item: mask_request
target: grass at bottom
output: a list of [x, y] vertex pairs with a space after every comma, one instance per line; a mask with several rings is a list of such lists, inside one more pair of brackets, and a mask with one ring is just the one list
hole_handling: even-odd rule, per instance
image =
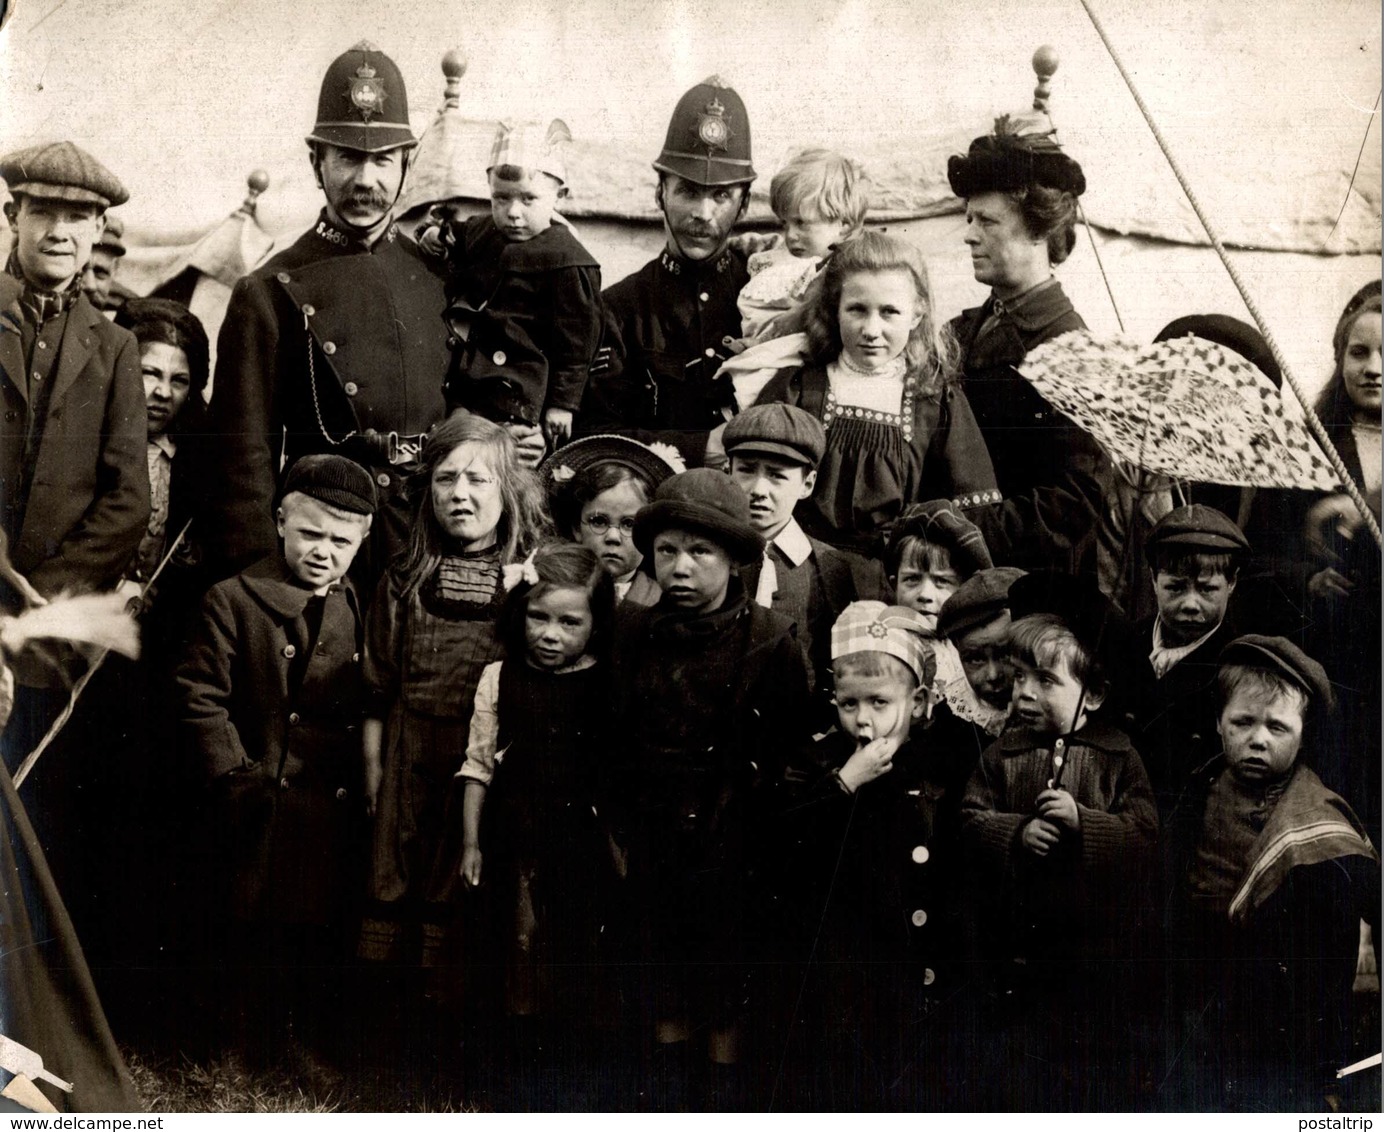
[[434, 1112], [478, 1111], [473, 1107], [459, 1104], [453, 1090], [438, 1082], [410, 1091], [403, 1081], [383, 1076], [359, 1079], [327, 1064], [305, 1051], [294, 1052], [285, 1063], [269, 1068], [250, 1068], [237, 1052], [221, 1052], [196, 1061], [181, 1054], [156, 1053], [124, 1047], [122, 1052], [143, 1106], [149, 1112], [262, 1112], [411, 1111]]

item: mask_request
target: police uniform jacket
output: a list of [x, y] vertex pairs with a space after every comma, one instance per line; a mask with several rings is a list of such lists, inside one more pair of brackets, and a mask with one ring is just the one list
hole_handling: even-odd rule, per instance
[[1103, 494], [1112, 468], [1095, 440], [1052, 406], [1015, 369], [1036, 346], [1086, 325], [1055, 281], [1012, 310], [990, 298], [982, 306], [966, 310], [949, 324], [962, 350], [964, 390], [991, 456], [1003, 502], [967, 512], [981, 529], [996, 564], [1035, 568], [1074, 569], [1092, 552]]
[[444, 416], [442, 385], [448, 363], [443, 282], [392, 229], [368, 248], [332, 224], [324, 211], [314, 228], [235, 286], [218, 342], [211, 410], [213, 434], [220, 436], [222, 481], [214, 492], [214, 516], [206, 531], [209, 554], [231, 567], [243, 566], [277, 547], [272, 501], [282, 465], [308, 453], [337, 452], [368, 466], [381, 490], [381, 507], [354, 575], [373, 585], [390, 552], [403, 546], [411, 519], [404, 493], [404, 466], [388, 461], [388, 435], [418, 436]]
[[362, 673], [363, 624], [354, 585], [347, 579], [326, 594], [315, 635], [305, 615], [313, 592], [297, 584], [277, 554], [214, 586], [203, 599], [202, 620], [178, 671], [181, 725], [188, 751], [209, 788], [210, 832], [229, 887], [228, 913], [237, 920], [326, 924], [337, 922], [359, 884], [363, 861], [360, 733], [365, 701]]
[[[149, 519], [150, 497], [146, 463], [147, 421], [138, 346], [133, 335], [103, 318], [83, 295], [65, 312], [35, 328], [20, 303], [23, 284], [9, 274], [0, 274], [0, 484], [3, 495], [3, 527], [13, 565], [45, 596], [65, 590], [100, 590], [117, 582], [139, 544]], [[25, 337], [31, 331], [35, 337], [27, 359]], [[41, 379], [30, 382], [29, 366]]]
[[708, 432], [726, 421], [720, 410], [734, 405], [729, 379], [712, 382], [727, 353], [723, 339], [739, 337], [741, 321], [736, 299], [749, 277], [745, 256], [732, 248], [705, 262], [689, 260], [665, 249], [658, 257], [605, 292], [605, 338], [592, 370], [577, 429], [580, 434], [621, 433], [647, 443], [659, 441], [676, 445], [690, 467], [703, 464]]
[[468, 338], [457, 343], [446, 391], [448, 406], [461, 405], [497, 422], [513, 418], [535, 426], [546, 408], [576, 411], [580, 406], [590, 364], [601, 338], [600, 266], [563, 223], [555, 223], [529, 241], [515, 242], [505, 238], [489, 215], [473, 217], [455, 226], [450, 257], [449, 299], [468, 313], [472, 321]]

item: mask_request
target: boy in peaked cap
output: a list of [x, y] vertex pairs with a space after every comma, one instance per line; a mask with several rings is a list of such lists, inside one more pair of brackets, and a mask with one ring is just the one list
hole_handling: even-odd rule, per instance
[[1124, 965], [1139, 955], [1136, 943], [1147, 919], [1147, 887], [1158, 828], [1157, 811], [1144, 766], [1128, 737], [1097, 715], [1112, 693], [1117, 616], [1092, 579], [1039, 571], [1015, 580], [1008, 591], [1012, 622], [1009, 636], [1014, 682], [1011, 724], [981, 757], [962, 800], [962, 831], [974, 863], [979, 934], [1000, 987], [1010, 991], [1016, 1037], [1050, 1060], [1023, 1060], [1033, 1073], [1016, 1077], [1014, 1104], [1085, 1108], [1120, 1104], [1118, 1091], [1098, 1104], [1087, 1086], [1120, 1087], [1114, 1073], [1097, 1082], [1067, 1075], [1072, 1067], [1088, 1064], [1091, 1040], [1125, 1022]]
[[818, 465], [825, 449], [825, 432], [813, 415], [795, 406], [774, 404], [751, 407], [728, 422], [722, 439], [730, 464], [730, 479], [744, 492], [749, 506], [750, 522], [767, 543], [762, 561], [746, 568], [742, 575], [747, 591], [758, 604], [777, 610], [795, 621], [799, 643], [814, 675], [814, 688], [826, 689], [829, 664], [828, 643], [831, 626], [857, 595], [849, 563], [833, 548], [805, 534], [794, 516], [795, 505], [812, 494]]
[[1134, 626], [1132, 652], [1124, 668], [1129, 675], [1128, 725], [1148, 771], [1165, 818], [1191, 773], [1215, 753], [1218, 741], [1214, 730], [1219, 705], [1215, 685], [1219, 653], [1237, 635], [1228, 611], [1242, 564], [1249, 556], [1250, 546], [1241, 529], [1220, 511], [1199, 503], [1174, 509], [1156, 523], [1147, 537], [1145, 552], [1149, 564], [1157, 613]]
[[706, 1053], [724, 1076], [738, 1059], [749, 958], [763, 949], [770, 903], [762, 887], [768, 816], [781, 780], [785, 752], [806, 739], [808, 673], [789, 619], [750, 600], [738, 572], [763, 558], [764, 540], [752, 524], [745, 496], [724, 473], [696, 468], [665, 479], [636, 518], [634, 540], [663, 591], [656, 606], [618, 608], [614, 655], [615, 719], [610, 791], [620, 843], [627, 848], [632, 894], [644, 941], [637, 968], [651, 981], [646, 993], [656, 1045], [656, 1105], [689, 1103], [661, 1091], [690, 1071], [690, 1036], [705, 1035]]
[[206, 787], [208, 851], [216, 866], [209, 903], [215, 938], [227, 940], [220, 960], [232, 970], [232, 1024], [241, 1041], [259, 1045], [267, 1033], [288, 1036], [288, 1018], [296, 1024], [295, 1039], [324, 1037], [333, 1033], [332, 1003], [341, 1001], [325, 972], [342, 969], [353, 952], [366, 833], [360, 745], [365, 698], [361, 672], [363, 629], [360, 604], [347, 571], [370, 528], [377, 503], [374, 481], [363, 467], [340, 455], [301, 456], [288, 471], [276, 513], [281, 550], [211, 589], [203, 600], [202, 617], [178, 672], [181, 724], [188, 750]]
[[453, 362], [444, 386], [449, 408], [461, 407], [502, 424], [510, 422], [541, 426], [551, 449], [569, 439], [601, 333], [600, 267], [555, 210], [558, 200], [568, 195], [565, 148], [572, 138], [564, 122], [555, 119], [545, 128], [537, 122], [499, 123], [487, 170], [491, 199], [490, 215], [451, 220], [444, 238], [449, 271], [447, 319], [454, 332]]
[[1351, 1049], [1351, 1034], [1358, 1032], [1352, 988], [1362, 918], [1378, 932], [1380, 885], [1377, 853], [1350, 804], [1323, 785], [1309, 764], [1324, 730], [1314, 726], [1333, 711], [1332, 689], [1322, 666], [1285, 638], [1250, 635], [1234, 639], [1219, 653], [1217, 729], [1222, 753], [1195, 771], [1169, 822], [1167, 882], [1170, 889], [1168, 933], [1173, 1014], [1184, 1026], [1175, 1039], [1182, 1056], [1169, 1081], [1179, 1091], [1164, 1099], [1170, 1108], [1208, 1108], [1243, 1099], [1264, 1111], [1313, 1110], [1342, 1088], [1333, 1072], [1370, 1051]]

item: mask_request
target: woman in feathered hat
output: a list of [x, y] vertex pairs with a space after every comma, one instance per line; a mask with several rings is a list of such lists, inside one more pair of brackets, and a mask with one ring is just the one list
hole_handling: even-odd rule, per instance
[[1074, 250], [1077, 198], [1086, 190], [1080, 164], [1061, 151], [1045, 113], [998, 119], [993, 133], [973, 140], [966, 155], [950, 157], [947, 173], [952, 190], [966, 201], [966, 236], [976, 280], [992, 288], [984, 305], [964, 311], [950, 326], [962, 350], [963, 387], [990, 450], [1003, 502], [972, 514], [997, 562], [1031, 568], [1073, 569], [1089, 550], [1109, 465], [1095, 441], [1052, 407], [1015, 369], [1030, 350], [1058, 335], [1085, 327], [1051, 271]]

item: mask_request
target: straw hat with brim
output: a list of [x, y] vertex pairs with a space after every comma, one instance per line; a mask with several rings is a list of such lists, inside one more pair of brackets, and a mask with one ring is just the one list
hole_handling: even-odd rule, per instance
[[652, 541], [661, 532], [674, 528], [702, 534], [724, 549], [737, 566], [746, 566], [760, 560], [764, 553], [764, 540], [749, 522], [748, 502], [744, 494], [727, 475], [714, 469], [700, 468], [674, 475], [660, 484], [654, 500], [637, 513], [633, 538], [636, 548], [644, 555], [646, 563], [652, 561]]
[[665, 480], [683, 469], [652, 447], [624, 436], [599, 434], [572, 441], [546, 457], [539, 466], [538, 471], [544, 485], [549, 491], [569, 481], [590, 467], [603, 463], [613, 463], [624, 466], [645, 478], [655, 489]]

